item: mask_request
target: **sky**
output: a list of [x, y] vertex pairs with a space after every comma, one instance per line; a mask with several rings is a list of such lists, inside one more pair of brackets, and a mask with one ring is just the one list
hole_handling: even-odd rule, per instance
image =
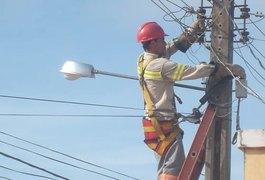
[[[1, 152], [17, 158], [73, 180], [91, 179], [104, 180], [113, 177], [124, 180], [132, 177], [143, 180], [150, 179], [156, 179], [156, 161], [152, 152], [143, 142], [143, 132], [141, 124], [141, 119], [143, 104], [140, 89], [137, 81], [101, 75], [97, 75], [94, 79], [82, 78], [75, 81], [65, 80], [60, 70], [65, 61], [70, 60], [90, 64], [99, 70], [135, 76], [137, 72], [136, 61], [143, 48], [136, 41], [137, 28], [143, 23], [149, 21], [157, 21], [169, 35], [167, 41], [177, 36], [183, 31], [176, 22], [169, 21], [169, 17], [150, 0], [119, 0], [113, 1], [99, 0], [95, 1], [89, 0], [0, 0], [0, 52], [1, 64], [0, 79], [1, 83], [0, 94], [0, 143]], [[239, 64], [247, 70], [249, 93], [256, 92], [264, 101], [264, 70], [260, 65], [257, 58], [265, 65], [263, 51], [265, 36], [261, 29], [265, 24], [265, 20], [255, 22], [260, 19], [252, 15], [251, 19], [256, 23], [247, 25], [256, 58], [251, 53], [249, 48], [239, 43], [234, 43], [235, 51], [242, 53], [245, 62], [234, 52], [234, 63]], [[241, 102], [240, 115], [240, 125], [242, 129], [265, 129], [265, 123], [263, 119], [265, 115], [264, 102], [249, 94], [247, 98]], [[61, 179], [0, 154], [0, 179], [31, 180], [44, 178], [31, 176], [11, 171], [5, 168], [45, 176], [56, 179]], [[186, 53], [177, 52], [170, 60], [191, 65], [197, 64], [201, 61], [209, 62], [210, 53], [204, 46], [196, 44]], [[199, 106], [199, 99], [205, 94], [199, 91], [175, 87], [175, 91], [182, 99], [184, 103], [178, 106], [178, 112], [189, 113], [195, 107]], [[231, 179], [243, 179], [243, 152], [232, 144]], [[181, 125], [185, 132], [184, 141], [186, 154], [199, 125], [183, 123]], [[263, 1], [254, 0], [248, 3], [252, 13], [262, 12], [264, 5]], [[84, 163], [20, 140], [20, 138], [77, 158], [90, 163]], [[235, 131], [235, 122], [237, 106], [235, 95], [233, 93], [232, 136]], [[60, 163], [38, 156], [37, 153], [87, 169], [85, 170]], [[177, 82], [190, 85], [203, 87], [201, 79], [193, 81]], [[43, 101], [39, 99], [84, 103], [88, 105]], [[187, 4], [197, 9], [200, 3], [187, 0]], [[186, 17], [184, 23], [188, 25], [192, 23], [193, 17]], [[179, 12], [175, 14], [178, 18], [182, 17], [183, 13]], [[124, 107], [125, 108], [104, 107], [104, 105]], [[17, 97], [34, 98], [39, 100], [22, 99]], [[242, 4], [243, 0], [237, 0], [236, 4]], [[242, 27], [242, 21], [237, 20], [238, 25]], [[250, 70], [246, 62], [255, 68]], [[26, 116], [31, 114], [48, 116]], [[58, 115], [78, 115], [70, 117]], [[173, 8], [172, 4], [167, 4], [168, 7]], [[100, 117], [96, 115], [105, 115], [107, 117]], [[25, 114], [16, 117], [15, 114]], [[24, 149], [36, 152], [34, 154]], [[122, 175], [114, 172], [118, 172], [129, 176]], [[82, 115], [94, 115], [96, 116], [80, 116]], [[123, 117], [110, 117], [119, 115]], [[184, 4], [178, 1], [182, 7]], [[261, 77], [256, 74], [255, 69]]]

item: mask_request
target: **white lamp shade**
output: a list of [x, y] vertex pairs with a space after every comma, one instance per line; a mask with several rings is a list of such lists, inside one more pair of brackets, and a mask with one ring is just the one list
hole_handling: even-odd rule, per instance
[[61, 70], [59, 70], [63, 73], [65, 78], [69, 80], [75, 80], [81, 77], [87, 77], [94, 78], [94, 74], [93, 70], [94, 70], [93, 66], [88, 64], [80, 63], [72, 61], [66, 61], [63, 65]]

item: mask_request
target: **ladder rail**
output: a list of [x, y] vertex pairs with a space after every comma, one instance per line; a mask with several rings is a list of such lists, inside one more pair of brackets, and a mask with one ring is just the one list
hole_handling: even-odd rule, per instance
[[191, 146], [188, 154], [182, 167], [181, 171], [179, 175], [178, 180], [198, 180], [199, 177], [201, 173], [202, 169], [204, 165], [205, 155], [205, 144], [207, 136], [208, 133], [214, 120], [216, 112], [216, 108], [213, 104], [209, 104], [205, 112], [201, 122], [194, 139]]

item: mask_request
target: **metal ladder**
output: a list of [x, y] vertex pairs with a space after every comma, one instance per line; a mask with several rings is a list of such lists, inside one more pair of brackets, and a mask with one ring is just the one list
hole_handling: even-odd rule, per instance
[[182, 167], [181, 171], [179, 175], [178, 180], [198, 180], [204, 165], [205, 157], [205, 143], [207, 136], [208, 133], [214, 119], [216, 112], [216, 107], [213, 105], [209, 104], [205, 112], [192, 144], [188, 154], [184, 163]]

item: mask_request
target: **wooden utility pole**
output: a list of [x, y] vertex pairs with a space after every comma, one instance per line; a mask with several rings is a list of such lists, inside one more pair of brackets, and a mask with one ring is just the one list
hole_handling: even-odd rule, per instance
[[[217, 105], [217, 112], [214, 123], [209, 133], [206, 145], [205, 174], [205, 180], [230, 180], [231, 158], [231, 123], [232, 115], [231, 117], [232, 106], [232, 80], [227, 80], [214, 90], [211, 97], [210, 96], [209, 102]], [[233, 61], [233, 24], [232, 20], [234, 17], [234, 0], [213, 0], [212, 28], [211, 37], [211, 61], [215, 62], [232, 63]], [[220, 79], [220, 77], [216, 76], [214, 77], [209, 77], [208, 88], [210, 88], [216, 84]]]

